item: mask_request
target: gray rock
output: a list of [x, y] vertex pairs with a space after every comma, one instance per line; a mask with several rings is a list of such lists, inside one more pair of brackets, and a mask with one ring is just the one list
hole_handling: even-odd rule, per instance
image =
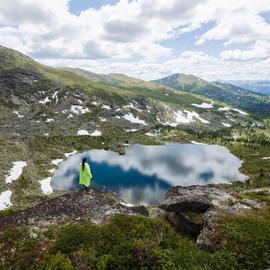
[[119, 203], [119, 198], [111, 194], [102, 192], [91, 188], [89, 194], [87, 194], [83, 191], [73, 191], [56, 198], [46, 201], [24, 211], [13, 213], [0, 219], [0, 227], [7, 224], [22, 225], [32, 225], [47, 226], [51, 224], [62, 224], [72, 220], [78, 221], [82, 218], [86, 218], [95, 224], [100, 224], [105, 223], [113, 216], [119, 213], [122, 213], [130, 215], [148, 215], [147, 210], [141, 207], [131, 208]]
[[194, 186], [181, 187], [183, 186], [172, 187], [166, 195], [166, 198], [164, 202], [160, 204], [160, 208], [166, 211], [167, 213], [168, 220], [173, 224], [181, 231], [197, 238], [196, 242], [199, 247], [210, 250], [214, 250], [213, 236], [217, 222], [224, 214], [241, 215], [245, 214], [254, 207], [258, 208], [262, 206], [257, 201], [246, 199], [239, 200], [233, 193], [211, 185], [201, 186], [196, 185]]

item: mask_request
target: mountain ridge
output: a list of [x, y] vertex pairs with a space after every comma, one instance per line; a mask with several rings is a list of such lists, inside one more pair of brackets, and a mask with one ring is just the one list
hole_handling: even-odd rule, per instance
[[177, 90], [194, 93], [222, 102], [224, 102], [248, 111], [255, 117], [261, 118], [270, 117], [270, 98], [262, 94], [241, 88], [231, 84], [218, 82], [208, 82], [193, 75], [189, 75], [178, 73], [173, 75], [169, 76], [153, 81], [154, 82], [171, 87]]

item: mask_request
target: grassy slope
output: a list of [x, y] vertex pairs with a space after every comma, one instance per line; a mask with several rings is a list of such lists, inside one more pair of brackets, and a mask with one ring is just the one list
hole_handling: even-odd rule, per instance
[[104, 94], [114, 94], [130, 96], [145, 96], [160, 101], [170, 103], [177, 105], [188, 106], [192, 103], [199, 103], [206, 99], [205, 98], [192, 94], [180, 92], [174, 90], [168, 87], [125, 76], [120, 74], [100, 75], [88, 72], [80, 69], [62, 68], [54, 68], [41, 64], [22, 54], [16, 51], [0, 46], [0, 57], [2, 60], [0, 64], [0, 70], [7, 70], [20, 69], [29, 70], [40, 73], [59, 84], [79, 87], [88, 92]]
[[[116, 218], [107, 226], [101, 228], [94, 226], [89, 223], [61, 228], [53, 228], [47, 232], [45, 236], [39, 233], [36, 239], [29, 237], [29, 228], [10, 228], [0, 233], [0, 239], [3, 244], [0, 248], [2, 257], [8, 258], [6, 262], [0, 261], [0, 268], [7, 269], [17, 267], [21, 269], [28, 269], [38, 262], [38, 269], [80, 269], [86, 269], [90, 267], [101, 269], [111, 268], [118, 269], [126, 269], [130, 266], [147, 267], [154, 261], [157, 269], [210, 269], [261, 269], [269, 267], [269, 234], [269, 219], [263, 220], [255, 216], [247, 218], [228, 218], [219, 229], [218, 242], [221, 250], [212, 254], [199, 250], [191, 240], [176, 233], [166, 224], [162, 224], [158, 221], [141, 218], [124, 217]], [[149, 95], [156, 99], [176, 104], [182, 103], [187, 105], [191, 102], [199, 103], [202, 99], [196, 96], [177, 92], [170, 89], [158, 90], [154, 87], [142, 84], [138, 87], [135, 79], [124, 76], [112, 74], [115, 80], [121, 81], [122, 87], [109, 87], [108, 85], [86, 79], [67, 70], [51, 68], [40, 64], [22, 55], [16, 54], [0, 63], [0, 69], [11, 69], [15, 68], [29, 69], [40, 72], [62, 84], [77, 85], [86, 88], [88, 92], [94, 90], [119, 93]], [[262, 184], [269, 183], [269, 170], [263, 171], [264, 175], [260, 176], [261, 167], [268, 168], [268, 161], [262, 161], [261, 157], [268, 155], [269, 148], [253, 149], [236, 144], [228, 148], [239, 156], [245, 157], [245, 162], [243, 166], [244, 171], [254, 175]], [[76, 142], [85, 146], [86, 142], [90, 144], [90, 140], [87, 136], [84, 143], [81, 138], [66, 138], [68, 142], [64, 142], [62, 138], [34, 138], [30, 143], [34, 153], [35, 147], [39, 150], [43, 148], [49, 149], [48, 158], [49, 162], [53, 157], [62, 157], [63, 152], [72, 150]], [[117, 134], [106, 139], [107, 144], [111, 147], [121, 142], [122, 138], [117, 141], [112, 140], [121, 136]], [[105, 147], [101, 144], [102, 138], [90, 138], [95, 141], [95, 147]], [[37, 150], [36, 155], [37, 162], [43, 162]], [[6, 55], [0, 46], [0, 57], [5, 57]], [[24, 175], [23, 181], [27, 181], [27, 170]], [[14, 250], [21, 250], [14, 258]], [[166, 91], [172, 96], [165, 96], [162, 91]], [[136, 141], [136, 140], [126, 136], [125, 140]], [[24, 185], [22, 179], [16, 183]], [[23, 185], [17, 190], [23, 190]], [[63, 148], [59, 150], [59, 144]], [[80, 244], [76, 244], [79, 238]], [[263, 199], [269, 201], [268, 197]], [[48, 141], [47, 145], [43, 140]]]
[[234, 106], [239, 107], [252, 113], [254, 117], [263, 118], [270, 116], [270, 98], [261, 94], [250, 91], [230, 84], [220, 83], [211, 83], [191, 75], [178, 74], [174, 74], [174, 75], [154, 81], [160, 84], [166, 85], [175, 89], [195, 93], [201, 95], [223, 102], [230, 104]]
[[[190, 107], [190, 103], [200, 103], [204, 101], [209, 101], [207, 98], [191, 93], [176, 91], [169, 87], [157, 84], [157, 83], [148, 82], [121, 74], [112, 73], [114, 74], [104, 75], [96, 74], [80, 69], [64, 68], [61, 70], [65, 70], [73, 73], [77, 75], [82, 76], [86, 79], [92, 79], [101, 83], [107, 85], [107, 87], [113, 87], [130, 94], [131, 95], [136, 95], [143, 96], [155, 99], [166, 103], [170, 103], [176, 105]], [[194, 110], [194, 106], [192, 109]]]

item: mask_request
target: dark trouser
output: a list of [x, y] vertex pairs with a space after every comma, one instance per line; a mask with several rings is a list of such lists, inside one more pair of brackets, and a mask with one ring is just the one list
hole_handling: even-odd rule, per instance
[[90, 191], [89, 190], [89, 187], [88, 187], [84, 185], [83, 186], [86, 192]]

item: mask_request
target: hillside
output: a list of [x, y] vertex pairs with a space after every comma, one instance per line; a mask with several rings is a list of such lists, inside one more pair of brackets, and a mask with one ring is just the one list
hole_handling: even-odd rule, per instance
[[[53, 68], [43, 65], [20, 53], [0, 46], [0, 54], [2, 59], [0, 69], [0, 123], [2, 128], [0, 132], [0, 149], [2, 153], [9, 153], [0, 156], [0, 193], [8, 191], [5, 178], [16, 160], [28, 165], [23, 170], [22, 177], [25, 182], [13, 182], [8, 186], [14, 207], [20, 208], [33, 205], [44, 198], [39, 181], [46, 179], [52, 175], [52, 170], [55, 166], [51, 162], [56, 159], [62, 159], [65, 153], [82, 150], [87, 148], [110, 149], [120, 152], [124, 151], [124, 143], [161, 143], [179, 135], [178, 141], [189, 142], [194, 138], [189, 132], [199, 132], [203, 131], [212, 132], [224, 132], [229, 135], [231, 129], [238, 126], [248, 127], [252, 121], [255, 125], [261, 125], [250, 117], [248, 113], [240, 110], [195, 94], [178, 91], [169, 87], [129, 77], [121, 74], [99, 75], [76, 69]], [[160, 136], [153, 136], [151, 132], [155, 126], [162, 127]]]
[[[214, 97], [220, 91], [219, 98], [214, 99], [193, 90], [194, 85], [199, 89], [208, 89], [209, 83], [192, 76], [181, 76], [180, 81], [190, 88], [191, 93], [186, 89], [177, 89], [178, 82], [170, 86], [145, 81], [120, 74], [101, 75], [79, 69], [55, 68], [43, 65], [16, 51], [0, 46], [0, 153], [0, 269], [179, 269], [264, 269], [269, 266], [269, 182], [269, 139], [268, 135], [270, 124], [268, 120], [258, 122], [256, 112], [242, 109], [231, 101], [227, 102], [225, 93], [230, 92], [232, 97], [236, 96], [234, 85], [212, 84]], [[167, 193], [164, 201], [155, 205], [141, 206], [128, 204], [116, 193], [91, 188], [89, 194], [79, 190], [70, 191], [54, 189], [51, 182], [61, 163], [73, 155], [90, 150], [103, 150], [116, 168], [117, 164], [110, 154], [120, 161], [119, 154], [123, 155], [130, 144], [158, 145], [170, 142], [198, 145], [215, 144], [221, 145], [239, 161], [241, 172], [249, 177], [247, 182], [198, 186], [173, 186]], [[158, 157], [158, 169], [164, 174], [164, 163], [171, 162], [170, 173], [178, 178], [175, 159], [165, 155]], [[159, 178], [151, 171], [153, 164], [146, 159], [146, 152], [142, 151], [141, 166], [154, 177]], [[203, 160], [210, 169], [204, 174], [198, 174], [203, 178], [213, 174], [210, 163]], [[223, 161], [213, 148], [210, 153], [217, 157], [217, 168]], [[144, 192], [149, 196], [152, 190], [145, 188], [136, 190], [139, 196]], [[191, 162], [200, 168], [200, 161], [191, 155]], [[71, 167], [67, 166], [68, 171], [64, 179], [70, 181], [69, 172], [73, 173]], [[191, 170], [184, 162], [183, 172], [187, 174]], [[111, 181], [117, 184], [117, 175], [110, 175]], [[246, 90], [240, 89], [237, 95], [247, 95]], [[253, 103], [255, 93], [248, 92]], [[103, 163], [96, 151], [97, 161]], [[154, 192], [158, 192], [157, 186], [153, 185]], [[133, 172], [134, 167], [124, 167]], [[134, 191], [127, 189], [128, 194]], [[202, 154], [207, 153], [201, 148]]]
[[198, 94], [218, 101], [227, 103], [233, 106], [241, 108], [251, 113], [254, 117], [259, 119], [266, 118], [270, 116], [270, 98], [262, 94], [256, 93], [242, 88], [228, 83], [214, 82], [214, 83], [203, 80], [192, 75], [179, 74], [175, 74], [170, 76], [153, 81], [155, 82], [182, 91], [190, 92]]

